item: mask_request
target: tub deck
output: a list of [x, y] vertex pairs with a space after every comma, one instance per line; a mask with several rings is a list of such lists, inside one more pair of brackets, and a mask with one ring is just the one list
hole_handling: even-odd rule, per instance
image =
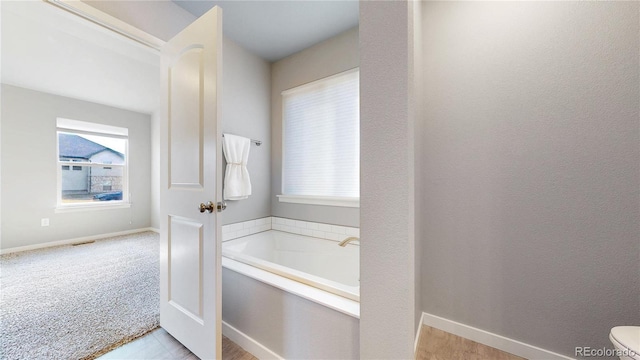
[[350, 243], [345, 247], [340, 247], [336, 241], [317, 238], [273, 230], [270, 230], [240, 238], [223, 242], [222, 251], [223, 256], [266, 271], [355, 301], [359, 301], [359, 246]]

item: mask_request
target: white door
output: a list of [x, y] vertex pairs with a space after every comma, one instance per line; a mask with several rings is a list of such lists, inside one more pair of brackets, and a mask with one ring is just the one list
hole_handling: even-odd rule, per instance
[[222, 54], [222, 10], [214, 8], [201, 17], [172, 39], [162, 48], [161, 137], [161, 196], [160, 323], [162, 327], [199, 357], [203, 359], [221, 358], [221, 234], [219, 216], [214, 204], [213, 212], [198, 208], [201, 203], [222, 201], [221, 181], [221, 148], [218, 143], [221, 136], [219, 125]]

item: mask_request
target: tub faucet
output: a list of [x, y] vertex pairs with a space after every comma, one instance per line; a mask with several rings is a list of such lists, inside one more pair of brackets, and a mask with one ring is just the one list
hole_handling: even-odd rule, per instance
[[338, 244], [339, 246], [344, 247], [350, 242], [353, 241], [359, 241], [359, 238], [357, 237], [349, 237], [345, 239]]

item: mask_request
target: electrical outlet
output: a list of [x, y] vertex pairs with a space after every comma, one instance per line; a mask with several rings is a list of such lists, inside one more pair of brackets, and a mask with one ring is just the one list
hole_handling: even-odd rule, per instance
[[49, 220], [49, 218], [42, 218], [41, 221], [41, 226], [44, 227], [45, 227], [50, 225]]

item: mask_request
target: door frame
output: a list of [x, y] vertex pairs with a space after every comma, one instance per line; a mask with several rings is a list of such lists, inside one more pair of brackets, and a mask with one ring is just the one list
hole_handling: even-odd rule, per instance
[[81, 1], [73, 0], [43, 0], [47, 3], [62, 9], [78, 16], [88, 21], [115, 32], [129, 39], [154, 50], [160, 55], [160, 50], [166, 42], [134, 26]]
[[[132, 25], [87, 4], [76, 0], [44, 0], [44, 2], [70, 13], [84, 20], [114, 32], [126, 39], [157, 53], [159, 69], [161, 72], [161, 50], [167, 42], [156, 37]], [[206, 216], [214, 216], [216, 256], [216, 269], [218, 284], [218, 289], [215, 293], [216, 300], [216, 340], [218, 349], [221, 349], [222, 329], [222, 322], [221, 305], [222, 301], [221, 286], [221, 278], [222, 270], [221, 253], [222, 235], [220, 213], [216, 211]], [[223, 201], [222, 192], [222, 151], [221, 102], [216, 102], [216, 125], [215, 160], [216, 164], [215, 181], [215, 195], [214, 202]], [[222, 55], [220, 55], [215, 90], [217, 99], [221, 99], [222, 73]], [[158, 121], [156, 126], [162, 126], [161, 115], [161, 101], [152, 115], [152, 124], [154, 118]], [[158, 205], [160, 201], [161, 185], [161, 159], [158, 159]], [[161, 131], [158, 131], [158, 137], [161, 143]], [[219, 28], [222, 35], [221, 18]], [[222, 48], [222, 41], [217, 45]], [[194, 19], [190, 24], [198, 20]], [[159, 228], [153, 230], [159, 232]]]

